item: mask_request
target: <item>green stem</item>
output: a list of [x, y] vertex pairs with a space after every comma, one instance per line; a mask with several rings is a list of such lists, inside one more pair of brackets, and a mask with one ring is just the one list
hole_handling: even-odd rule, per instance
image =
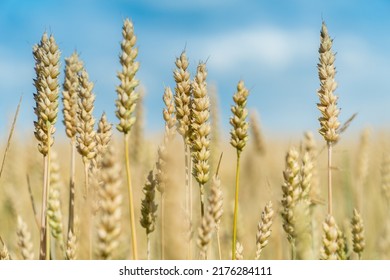
[[130, 222], [131, 230], [132, 244], [132, 248], [133, 260], [138, 260], [136, 235], [135, 222], [135, 216], [134, 211], [133, 194], [131, 180], [130, 164], [129, 155], [129, 134], [125, 132], [124, 138], [125, 152], [126, 170], [128, 187], [129, 201]]
[[237, 232], [237, 227], [238, 207], [238, 203], [239, 189], [239, 185], [240, 165], [240, 152], [241, 151], [237, 150], [237, 154], [236, 171], [235, 191], [235, 200], [234, 209], [233, 228], [233, 234], [232, 253], [232, 260], [235, 260], [236, 258], [235, 254], [236, 252]]

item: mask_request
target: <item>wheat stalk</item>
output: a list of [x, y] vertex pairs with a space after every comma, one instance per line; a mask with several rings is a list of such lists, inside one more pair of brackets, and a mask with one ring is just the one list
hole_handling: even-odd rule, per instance
[[243, 81], [239, 81], [237, 86], [237, 90], [233, 97], [235, 105], [230, 108], [233, 114], [230, 119], [230, 123], [232, 126], [231, 135], [231, 139], [230, 143], [236, 150], [237, 157], [236, 164], [236, 171], [235, 194], [234, 214], [233, 221], [233, 226], [232, 255], [232, 259], [235, 260], [236, 256], [237, 230], [238, 203], [239, 189], [240, 161], [240, 156], [242, 151], [245, 146], [248, 139], [248, 123], [246, 120], [248, 113], [246, 107], [249, 91], [246, 89]]
[[83, 62], [79, 58], [77, 52], [74, 52], [71, 56], [65, 59], [65, 76], [62, 93], [63, 95], [62, 101], [63, 105], [63, 113], [66, 136], [70, 138], [71, 150], [70, 172], [69, 191], [69, 207], [68, 230], [68, 235], [70, 231], [74, 232], [75, 191], [75, 174], [76, 168], [75, 163], [76, 143], [77, 124], [78, 120], [77, 116], [78, 106], [77, 98], [78, 100], [79, 80], [79, 75], [83, 67]]
[[334, 93], [337, 87], [335, 79], [336, 70], [334, 65], [335, 55], [332, 50], [332, 43], [333, 41], [329, 36], [327, 28], [323, 21], [320, 36], [319, 58], [318, 69], [320, 84], [320, 89], [317, 91], [320, 101], [317, 106], [320, 111], [322, 116], [318, 119], [321, 127], [319, 132], [324, 138], [327, 144], [328, 152], [328, 214], [332, 216], [333, 209], [332, 204], [332, 146], [338, 141], [339, 137], [338, 131], [340, 124], [338, 117], [340, 111], [337, 106], [338, 97]]
[[119, 124], [117, 125], [117, 129], [124, 134], [125, 157], [127, 181], [129, 200], [130, 224], [131, 229], [132, 251], [133, 259], [138, 259], [137, 246], [137, 242], [135, 226], [135, 220], [133, 196], [129, 155], [129, 133], [136, 120], [136, 116], [133, 116], [137, 101], [139, 97], [135, 90], [139, 83], [135, 76], [139, 68], [139, 63], [135, 61], [138, 54], [138, 50], [135, 46], [137, 38], [134, 33], [133, 23], [128, 19], [126, 19], [123, 24], [122, 33], [123, 39], [121, 45], [122, 52], [120, 56], [120, 62], [122, 66], [122, 71], [117, 74], [121, 84], [116, 89], [117, 93], [116, 108], [117, 106], [116, 115], [119, 120]]
[[[175, 89], [174, 101], [175, 105], [175, 114], [177, 121], [177, 132], [183, 137], [185, 158], [185, 210], [190, 220], [190, 224], [192, 224], [192, 176], [191, 178], [192, 166], [190, 146], [192, 111], [191, 105], [192, 99], [192, 89], [190, 78], [190, 74], [188, 70], [189, 63], [185, 52], [183, 51], [180, 56], [175, 61], [176, 68], [173, 73], [174, 79], [176, 84]], [[191, 258], [192, 254], [191, 237], [188, 243], [187, 257]]]
[[35, 68], [36, 76], [34, 83], [36, 90], [34, 97], [36, 104], [34, 110], [38, 120], [34, 122], [35, 130], [34, 134], [38, 142], [38, 150], [43, 155], [44, 161], [44, 180], [42, 197], [41, 231], [40, 234], [40, 259], [50, 259], [50, 247], [49, 228], [46, 210], [50, 186], [50, 148], [54, 142], [53, 135], [55, 131], [55, 124], [57, 120], [58, 108], [59, 86], [58, 82], [59, 70], [59, 64], [60, 52], [53, 36], [48, 37], [47, 33], [44, 33], [39, 44], [33, 46], [33, 53], [35, 61]]
[[165, 195], [166, 187], [171, 184], [170, 179], [168, 175], [168, 166], [171, 160], [172, 148], [172, 143], [175, 131], [176, 121], [175, 110], [173, 96], [171, 89], [167, 86], [164, 91], [163, 99], [165, 106], [163, 110], [163, 118], [165, 122], [165, 127], [164, 131], [163, 142], [158, 148], [158, 158], [156, 164], [156, 189], [160, 192], [161, 196], [160, 208], [161, 232], [161, 259], [165, 259]]
[[[83, 69], [79, 77], [79, 81], [80, 85], [78, 93], [78, 109], [77, 113], [78, 121], [77, 125], [76, 146], [77, 150], [82, 157], [84, 166], [85, 188], [85, 197], [87, 200], [87, 204], [88, 218], [91, 214], [91, 195], [89, 194], [90, 190], [90, 174], [89, 172], [92, 159], [96, 156], [96, 144], [95, 137], [96, 133], [94, 129], [95, 120], [93, 114], [95, 96], [93, 93], [93, 83], [89, 81], [89, 77], [85, 69]], [[92, 234], [90, 232], [89, 237], [89, 257], [92, 258]], [[90, 224], [90, 231], [92, 226], [89, 217], [87, 220]]]

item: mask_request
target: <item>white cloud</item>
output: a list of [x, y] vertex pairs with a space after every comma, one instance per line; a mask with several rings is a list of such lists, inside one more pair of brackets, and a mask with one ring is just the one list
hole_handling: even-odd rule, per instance
[[282, 70], [302, 59], [310, 58], [310, 52], [315, 54], [317, 47], [317, 37], [315, 33], [309, 30], [304, 29], [292, 30], [284, 30], [276, 27], [268, 26], [251, 28], [241, 31], [237, 30], [233, 32], [222, 34], [204, 39], [200, 39], [199, 47], [203, 56], [210, 56], [210, 64], [216, 69], [225, 72], [240, 67], [243, 63], [248, 64], [256, 64], [260, 65], [271, 70]]

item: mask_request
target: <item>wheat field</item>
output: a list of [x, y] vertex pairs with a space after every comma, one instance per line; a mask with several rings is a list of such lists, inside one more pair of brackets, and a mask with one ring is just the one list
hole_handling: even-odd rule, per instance
[[[35, 63], [34, 94], [35, 106], [34, 135], [22, 138], [18, 132], [17, 109], [8, 140], [3, 143], [3, 162], [0, 176], [0, 259], [155, 259], [277, 259], [390, 259], [390, 156], [387, 132], [362, 127], [359, 134], [348, 130], [355, 116], [341, 116], [338, 106], [337, 80], [333, 42], [324, 22], [320, 30], [318, 70], [319, 87], [312, 92], [318, 95], [318, 103], [311, 106], [318, 108], [318, 127], [310, 127], [300, 137], [278, 138], [264, 134], [259, 116], [263, 113], [254, 108], [247, 108], [247, 100], [252, 97], [243, 80], [237, 79], [237, 88], [231, 88], [231, 116], [229, 120], [222, 119], [219, 107], [218, 90], [207, 78], [207, 62], [190, 63], [185, 51], [172, 58], [173, 72], [166, 88], [161, 89], [161, 117], [166, 125], [160, 131], [146, 136], [144, 124], [143, 83], [137, 79], [137, 70], [143, 65], [138, 61], [137, 28], [128, 18], [123, 23], [119, 57], [116, 89], [112, 89], [112, 102], [115, 106], [116, 119], [108, 119], [105, 114], [98, 116], [94, 114], [94, 83], [82, 61], [82, 55], [75, 53], [64, 59], [53, 35], [44, 33], [32, 50]], [[59, 122], [64, 122], [65, 134], [59, 137], [56, 128]], [[224, 123], [229, 123], [231, 131], [224, 131]], [[59, 74], [64, 72], [64, 79], [60, 81]]]

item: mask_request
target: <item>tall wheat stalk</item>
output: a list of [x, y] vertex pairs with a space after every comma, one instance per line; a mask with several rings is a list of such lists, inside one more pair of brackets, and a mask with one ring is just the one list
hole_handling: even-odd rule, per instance
[[78, 122], [77, 115], [78, 106], [77, 95], [79, 84], [79, 80], [78, 76], [83, 68], [83, 62], [79, 60], [77, 52], [74, 52], [70, 57], [65, 59], [65, 78], [63, 86], [63, 96], [62, 100], [63, 104], [63, 111], [65, 130], [67, 136], [70, 140], [71, 149], [70, 170], [69, 193], [69, 206], [68, 229], [68, 239], [70, 232], [74, 233], [75, 197], [75, 172], [76, 168], [75, 164], [76, 152], [76, 144], [77, 122]]
[[175, 131], [176, 121], [174, 103], [172, 91], [169, 87], [166, 87], [164, 91], [163, 99], [165, 106], [163, 110], [163, 118], [165, 122], [165, 128], [164, 132], [163, 143], [159, 146], [158, 151], [158, 158], [156, 164], [156, 178], [157, 190], [161, 193], [160, 205], [161, 235], [160, 233], [161, 253], [161, 259], [163, 260], [165, 257], [165, 201], [166, 189], [171, 183], [171, 179], [168, 174], [169, 174], [168, 168], [171, 160], [172, 148], [172, 142], [174, 137]]
[[324, 21], [320, 34], [319, 61], [318, 66], [318, 70], [320, 82], [320, 89], [317, 91], [320, 101], [317, 106], [322, 115], [319, 119], [321, 127], [319, 132], [324, 138], [327, 144], [328, 156], [328, 215], [332, 216], [333, 211], [332, 200], [332, 151], [333, 145], [339, 140], [339, 134], [338, 130], [340, 126], [340, 122], [338, 120], [338, 116], [340, 112], [337, 106], [338, 97], [334, 93], [337, 87], [335, 79], [336, 70], [334, 65], [335, 55], [332, 50], [332, 45], [333, 41], [330, 37]]
[[131, 178], [130, 162], [129, 155], [129, 133], [136, 120], [134, 113], [139, 95], [134, 91], [140, 82], [135, 77], [135, 76], [139, 68], [139, 63], [135, 61], [138, 54], [138, 48], [135, 47], [136, 41], [133, 24], [129, 19], [126, 19], [123, 24], [122, 33], [123, 39], [121, 43], [121, 48], [122, 52], [120, 56], [120, 62], [122, 66], [122, 71], [117, 74], [121, 84], [116, 89], [117, 93], [116, 108], [117, 106], [116, 115], [119, 120], [119, 124], [117, 125], [117, 129], [124, 134], [124, 146], [125, 154], [126, 172], [129, 200], [130, 226], [131, 228], [132, 256], [134, 260], [138, 259], [136, 231], [135, 224], [135, 219], [133, 193]]
[[235, 196], [234, 209], [233, 226], [233, 230], [232, 237], [233, 235], [232, 248], [232, 259], [235, 260], [236, 258], [237, 234], [237, 226], [239, 189], [240, 167], [240, 156], [242, 151], [245, 146], [248, 139], [248, 123], [246, 119], [248, 115], [248, 112], [246, 108], [247, 99], [249, 92], [245, 87], [243, 81], [240, 81], [237, 86], [237, 91], [234, 95], [233, 98], [235, 105], [230, 108], [233, 114], [230, 119], [230, 123], [233, 127], [231, 131], [231, 139], [230, 143], [236, 150], [237, 157], [236, 164]]
[[40, 42], [32, 48], [35, 61], [35, 68], [36, 76], [34, 83], [36, 90], [34, 97], [36, 104], [34, 110], [38, 120], [34, 122], [35, 130], [34, 135], [38, 141], [38, 150], [43, 155], [44, 163], [44, 180], [42, 197], [41, 229], [40, 234], [40, 259], [50, 259], [50, 248], [49, 227], [47, 215], [47, 205], [50, 187], [50, 149], [54, 142], [53, 135], [55, 131], [55, 124], [57, 120], [58, 108], [59, 86], [58, 82], [59, 70], [59, 64], [60, 52], [53, 36], [48, 37], [47, 33], [44, 33]]
[[[192, 177], [191, 175], [192, 165], [190, 145], [192, 113], [191, 103], [192, 101], [192, 87], [190, 79], [190, 74], [188, 70], [189, 63], [185, 52], [183, 51], [180, 56], [175, 62], [176, 68], [173, 73], [176, 85], [174, 98], [175, 106], [175, 113], [177, 121], [177, 132], [183, 137], [185, 158], [185, 211], [189, 218], [189, 223], [192, 224]], [[191, 259], [192, 253], [192, 237], [190, 236], [187, 248], [187, 258]]]
[[84, 166], [85, 188], [85, 195], [87, 207], [86, 208], [88, 213], [87, 217], [87, 221], [89, 224], [89, 258], [92, 258], [92, 232], [91, 234], [92, 227], [91, 214], [92, 198], [90, 192], [90, 168], [92, 159], [94, 159], [96, 155], [96, 141], [95, 139], [96, 133], [94, 129], [95, 120], [93, 114], [95, 96], [92, 91], [93, 89], [93, 83], [89, 81], [88, 73], [83, 69], [79, 77], [79, 81], [80, 85], [78, 93], [78, 108], [77, 114], [78, 120], [77, 127], [76, 146], [78, 151], [82, 158]]

